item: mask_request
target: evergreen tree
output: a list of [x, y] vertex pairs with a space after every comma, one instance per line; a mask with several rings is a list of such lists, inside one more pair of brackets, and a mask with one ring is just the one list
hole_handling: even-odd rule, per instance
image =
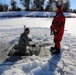
[[68, 0], [66, 1], [68, 2], [64, 3], [64, 7], [63, 8], [64, 12], [69, 12], [70, 10], [70, 1]]
[[0, 3], [0, 12], [4, 11], [3, 10], [3, 5], [4, 4]]
[[39, 10], [40, 9], [39, 4], [40, 6], [39, 1], [40, 0], [34, 0], [34, 10]]
[[34, 10], [41, 11], [43, 11], [44, 7], [44, 0], [34, 0]]
[[76, 13], [76, 10], [74, 8], [73, 13]]

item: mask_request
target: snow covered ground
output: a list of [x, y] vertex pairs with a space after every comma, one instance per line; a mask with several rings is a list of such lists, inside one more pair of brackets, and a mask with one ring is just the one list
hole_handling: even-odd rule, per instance
[[[52, 20], [52, 18], [29, 18], [24, 17], [20, 18], [8, 18], [0, 19], [0, 59], [2, 55], [5, 57], [7, 57], [3, 55], [6, 49], [8, 49], [8, 47], [10, 47], [13, 43], [17, 43], [18, 40], [21, 33], [23, 32], [24, 26], [25, 25], [30, 28], [31, 33], [30, 31], [29, 37], [32, 38], [34, 43], [39, 43], [37, 44], [42, 45], [40, 54], [38, 55], [40, 56], [34, 56], [36, 55], [26, 57], [25, 59], [19, 60], [17, 62], [13, 63], [9, 62], [5, 63], [6, 64], [1, 63], [0, 68], [0, 75], [61, 75], [62, 72], [60, 71], [62, 70], [64, 71], [64, 75], [76, 75], [76, 28], [75, 30], [76, 26], [76, 19], [74, 18], [67, 18], [66, 20], [65, 31], [62, 42], [61, 43], [61, 55], [59, 55], [59, 57], [55, 55], [53, 56], [51, 56], [50, 51], [49, 53], [50, 47], [54, 45], [53, 40], [53, 35], [50, 36], [50, 30], [49, 28], [51, 24]], [[57, 65], [61, 68], [59, 68], [56, 66]], [[38, 49], [37, 47], [34, 49]], [[64, 64], [63, 62], [64, 60]]]

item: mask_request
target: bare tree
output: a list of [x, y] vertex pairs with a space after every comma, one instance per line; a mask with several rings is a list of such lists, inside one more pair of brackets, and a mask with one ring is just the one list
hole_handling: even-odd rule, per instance
[[17, 5], [15, 4], [17, 4], [15, 0], [11, 0], [11, 3], [12, 9], [10, 10], [15, 11], [16, 11], [17, 7]]
[[22, 4], [25, 8], [25, 10], [30, 10], [30, 0], [20, 0]]
[[6, 3], [3, 7], [4, 11], [8, 11], [8, 5]]
[[52, 11], [52, 0], [48, 0], [45, 10], [48, 11]]

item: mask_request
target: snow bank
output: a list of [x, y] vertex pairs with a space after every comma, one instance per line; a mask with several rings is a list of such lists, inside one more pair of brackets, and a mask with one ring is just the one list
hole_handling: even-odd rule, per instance
[[[15, 11], [11, 12], [0, 12], [0, 17], [5, 17], [3, 18], [8, 17], [20, 17], [24, 16], [27, 17], [25, 16], [30, 17], [54, 17], [55, 16], [55, 12], [42, 12], [38, 11], [40, 12], [36, 11]], [[75, 13], [71, 13], [67, 12], [69, 13], [64, 12], [65, 16], [69, 18], [76, 18], [76, 14]]]

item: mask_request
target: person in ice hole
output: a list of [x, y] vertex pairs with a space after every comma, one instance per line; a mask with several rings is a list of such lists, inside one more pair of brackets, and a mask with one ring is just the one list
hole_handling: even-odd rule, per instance
[[29, 42], [29, 41], [33, 41], [32, 40], [28, 38], [28, 34], [30, 33], [30, 29], [29, 28], [25, 28], [24, 31], [20, 36], [18, 43], [18, 54], [24, 56], [24, 55], [28, 55], [26, 52], [26, 46], [30, 46], [34, 47], [37, 45], [34, 44], [30, 45]]

